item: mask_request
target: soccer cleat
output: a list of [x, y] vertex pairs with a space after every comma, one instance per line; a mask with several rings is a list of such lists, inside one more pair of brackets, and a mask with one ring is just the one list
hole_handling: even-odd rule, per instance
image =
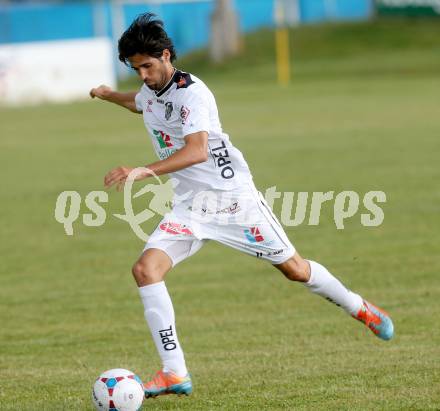
[[192, 383], [189, 374], [184, 377], [180, 377], [172, 372], [165, 372], [161, 370], [157, 372], [152, 380], [144, 384], [144, 390], [146, 398], [155, 397], [161, 395], [171, 394], [184, 395], [188, 395], [192, 393]]
[[358, 320], [365, 324], [375, 335], [384, 340], [389, 340], [393, 337], [394, 329], [392, 321], [388, 314], [384, 311], [370, 303], [364, 300], [363, 305], [356, 316], [352, 316]]

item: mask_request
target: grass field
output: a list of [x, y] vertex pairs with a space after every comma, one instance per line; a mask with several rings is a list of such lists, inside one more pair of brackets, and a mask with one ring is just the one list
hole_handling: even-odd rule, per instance
[[[278, 191], [384, 191], [387, 195], [384, 224], [370, 229], [360, 224], [360, 212], [347, 223], [345, 230], [337, 230], [332, 220], [332, 204], [324, 206], [321, 225], [287, 228], [290, 238], [302, 255], [323, 263], [347, 285], [388, 310], [394, 316], [396, 339], [385, 343], [330, 304], [309, 293], [303, 286], [288, 282], [267, 264], [211, 242], [168, 275], [167, 284], [175, 306], [180, 337], [196, 388], [192, 398], [161, 398], [145, 402], [144, 410], [440, 410], [440, 282], [439, 278], [440, 210], [440, 25], [438, 21], [400, 21], [299, 28], [292, 32], [294, 82], [282, 90], [275, 83], [271, 32], [262, 32], [246, 39], [247, 53], [220, 68], [204, 63], [202, 52], [182, 60], [182, 67], [191, 70], [207, 81], [217, 97], [224, 128], [246, 156], [259, 189], [277, 185]], [[92, 410], [90, 395], [93, 381], [105, 368], [126, 367], [146, 378], [160, 366], [129, 269], [143, 246], [126, 224], [110, 215], [122, 211], [122, 194], [110, 191], [106, 223], [101, 227], [86, 227], [78, 220], [74, 225], [74, 236], [68, 237], [54, 218], [55, 199], [62, 190], [77, 190], [84, 197], [89, 191], [102, 189], [103, 174], [116, 165], [143, 165], [155, 159], [140, 117], [103, 103], [91, 101], [81, 103], [0, 110], [1, 217], [0, 314], [0, 410]]]

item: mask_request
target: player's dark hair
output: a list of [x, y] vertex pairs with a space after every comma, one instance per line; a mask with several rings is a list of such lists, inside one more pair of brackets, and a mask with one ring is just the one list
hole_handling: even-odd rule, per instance
[[137, 54], [146, 54], [157, 59], [161, 57], [164, 49], [168, 49], [170, 53], [170, 60], [173, 61], [177, 58], [174, 46], [163, 27], [163, 21], [155, 19], [155, 15], [151, 13], [145, 13], [138, 16], [131, 24], [118, 41], [119, 60], [128, 66], [128, 58]]

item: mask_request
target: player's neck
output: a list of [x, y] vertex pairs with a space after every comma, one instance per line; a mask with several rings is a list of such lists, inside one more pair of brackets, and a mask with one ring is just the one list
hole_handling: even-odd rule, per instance
[[175, 73], [177, 69], [173, 67], [171, 67], [171, 68], [167, 74], [165, 82], [162, 84], [159, 90], [155, 90], [155, 93], [158, 94], [162, 92], [165, 88], [167, 88], [173, 79]]

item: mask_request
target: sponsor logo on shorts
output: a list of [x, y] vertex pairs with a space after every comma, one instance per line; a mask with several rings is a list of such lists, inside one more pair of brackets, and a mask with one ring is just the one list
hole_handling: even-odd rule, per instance
[[258, 242], [259, 243], [264, 241], [264, 237], [262, 236], [258, 227], [251, 227], [250, 229], [246, 229], [245, 228], [244, 233], [246, 237], [249, 242], [254, 243]]
[[159, 225], [160, 230], [164, 231], [170, 234], [177, 235], [193, 235], [192, 231], [185, 225], [177, 223], [170, 222], [166, 222]]
[[218, 215], [229, 214], [233, 215], [241, 211], [241, 208], [238, 202], [234, 202], [229, 206], [222, 209], [218, 210], [209, 209], [205, 207], [195, 208], [192, 206], [188, 206], [186, 209], [189, 211], [199, 212], [205, 214], [214, 214]]
[[256, 252], [256, 257], [259, 258], [263, 257], [263, 255], [270, 256], [275, 256], [283, 253], [284, 251], [283, 249], [279, 249], [279, 250], [272, 251], [264, 253], [262, 252]]
[[269, 252], [268, 253], [269, 256], [273, 255], [272, 256], [280, 254], [284, 252], [284, 250], [282, 249], [280, 249], [275, 251]]
[[230, 214], [234, 215], [235, 214], [241, 210], [241, 208], [238, 203], [239, 202], [234, 202], [232, 205], [223, 209], [216, 211], [216, 214]]

